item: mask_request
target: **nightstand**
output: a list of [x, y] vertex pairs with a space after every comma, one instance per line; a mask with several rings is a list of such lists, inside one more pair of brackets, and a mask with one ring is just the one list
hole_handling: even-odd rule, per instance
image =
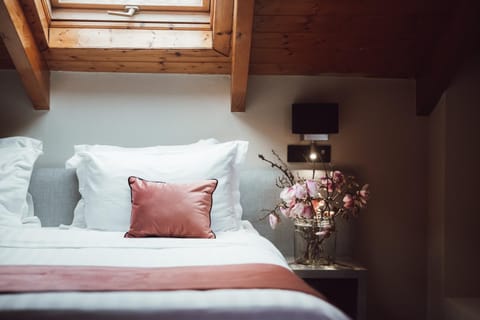
[[336, 264], [328, 266], [312, 266], [295, 264], [292, 259], [287, 259], [290, 267], [295, 273], [311, 286], [326, 296], [329, 301], [355, 320], [366, 320], [366, 287], [367, 269], [353, 262], [339, 260]]

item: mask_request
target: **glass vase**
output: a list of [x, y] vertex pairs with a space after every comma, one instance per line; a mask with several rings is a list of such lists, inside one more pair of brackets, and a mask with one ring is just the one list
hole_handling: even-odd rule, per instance
[[334, 222], [332, 219], [325, 219], [321, 220], [311, 219], [298, 219], [294, 221], [294, 258], [296, 263], [307, 265], [330, 265], [335, 263], [336, 249], [336, 232]]

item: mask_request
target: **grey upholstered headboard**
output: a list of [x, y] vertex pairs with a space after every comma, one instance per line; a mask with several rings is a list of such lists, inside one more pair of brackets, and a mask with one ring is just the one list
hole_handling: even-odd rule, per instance
[[56, 226], [60, 224], [71, 224], [73, 217], [73, 211], [80, 197], [78, 190], [78, 183], [75, 170], [70, 170], [58, 168], [38, 168], [33, 171], [30, 183], [29, 191], [33, 197], [35, 215], [39, 217], [43, 226], [47, 227]]
[[[73, 217], [73, 212], [76, 204], [80, 197], [77, 178], [74, 170], [70, 170], [59, 168], [36, 168], [33, 172], [29, 190], [33, 197], [35, 214], [39, 217], [44, 227], [55, 226], [62, 224], [71, 224]], [[292, 227], [288, 222], [281, 225], [277, 231], [273, 232], [270, 228], [267, 220], [259, 220], [264, 214], [261, 210], [273, 207], [279, 196], [279, 190], [275, 185], [275, 179], [279, 173], [271, 169], [249, 169], [241, 172], [240, 190], [241, 194], [241, 202], [243, 209], [243, 219], [249, 220], [261, 234], [271, 240], [285, 254], [291, 254], [293, 248], [292, 233], [283, 229]]]

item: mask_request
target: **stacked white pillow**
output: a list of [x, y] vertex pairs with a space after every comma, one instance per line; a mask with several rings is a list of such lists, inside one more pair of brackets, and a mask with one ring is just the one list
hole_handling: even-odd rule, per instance
[[33, 204], [30, 194], [28, 194], [28, 189], [33, 168], [38, 156], [42, 154], [42, 150], [43, 146], [41, 141], [26, 137], [10, 137], [0, 139], [0, 225], [15, 226], [21, 226], [25, 225], [36, 226], [40, 226], [40, 222], [38, 218], [34, 217]]
[[[123, 153], [129, 154], [133, 153], [144, 154], [148, 153], [183, 152], [187, 152], [192, 149], [198, 148], [204, 145], [214, 144], [219, 142], [215, 139], [204, 139], [192, 144], [184, 145], [155, 146], [149, 147], [132, 148], [108, 145], [74, 145], [74, 155], [66, 161], [66, 169], [77, 169], [88, 156], [86, 158], [85, 154], [94, 154], [101, 153], [112, 154], [112, 156], [121, 157]], [[80, 228], [88, 228], [85, 219], [85, 202], [82, 196], [74, 210], [74, 215], [71, 227]], [[79, 180], [80, 194], [83, 188], [82, 183], [83, 179], [77, 174]]]
[[218, 186], [213, 195], [212, 218], [212, 228], [213, 232], [236, 230], [240, 227], [240, 222], [242, 211], [240, 204], [239, 181], [238, 171], [240, 166], [244, 161], [248, 147], [248, 142], [242, 141], [234, 141], [223, 143], [217, 143], [213, 140], [204, 140], [195, 144], [179, 146], [161, 146], [145, 148], [125, 148], [110, 146], [89, 146], [83, 145], [75, 147], [75, 155], [67, 161], [66, 168], [76, 168], [79, 184], [79, 188], [82, 198], [75, 209], [73, 226], [112, 231], [128, 231], [130, 224], [131, 206], [128, 176], [136, 176], [153, 181], [187, 183], [205, 179], [218, 179]]

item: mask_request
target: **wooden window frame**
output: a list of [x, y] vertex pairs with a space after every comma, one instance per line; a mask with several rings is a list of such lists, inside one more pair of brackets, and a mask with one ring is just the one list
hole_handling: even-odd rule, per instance
[[[195, 30], [195, 24], [209, 24], [211, 20], [210, 4], [212, 0], [201, 0], [203, 3], [202, 7], [172, 6], [148, 6], [138, 5], [140, 9], [139, 13], [132, 16], [113, 15], [108, 13], [109, 10], [118, 11], [123, 11], [125, 5], [107, 5], [103, 3], [87, 4], [96, 1], [88, 0], [76, 0], [76, 2], [83, 2], [86, 4], [62, 4], [58, 2], [60, 0], [43, 0], [48, 3], [53, 28], [57, 22], [62, 22], [62, 26], [68, 21], [72, 22], [71, 26], [76, 27], [76, 22], [81, 22], [80, 25], [84, 25], [85, 22], [100, 22], [106, 25], [110, 23], [112, 28], [118, 28], [115, 23], [134, 23], [128, 28], [139, 28], [138, 23], [146, 24], [141, 28], [150, 29], [150, 24], [180, 24], [193, 25], [190, 29]], [[176, 29], [175, 25], [168, 28], [171, 29]], [[141, 0], [137, 0], [140, 4]]]
[[[185, 36], [193, 39], [191, 49], [212, 49], [225, 56], [230, 56], [233, 21], [233, 6], [234, 0], [202, 0], [211, 3], [207, 20], [188, 22], [188, 20], [176, 21], [174, 19], [164, 22], [145, 23], [141, 21], [105, 21], [53, 20], [51, 0], [41, 0], [49, 15], [49, 46], [55, 48], [110, 48], [103, 41], [108, 33], [114, 34], [121, 37], [135, 36], [137, 30], [139, 36], [146, 36], [146, 30], [150, 30], [152, 39], [143, 39], [144, 48], [148, 47], [153, 42], [155, 46], [151, 49], [177, 49], [179, 41], [174, 41], [175, 37], [184, 37], [182, 31], [187, 32]], [[111, 41], [112, 49], [122, 48], [129, 49], [140, 49], [137, 42], [129, 47], [120, 42]], [[193, 12], [175, 13], [171, 12], [170, 15], [179, 14], [193, 15], [206, 14], [199, 12]], [[162, 42], [156, 41], [164, 32], [167, 40]], [[187, 49], [188, 45], [183, 42], [180, 48]], [[80, 38], [61, 38], [67, 35]], [[114, 43], [122, 44], [117, 47]]]
[[[185, 11], [192, 12], [201, 11], [208, 12], [210, 9], [210, 0], [201, 0], [203, 5], [199, 6], [177, 5], [156, 5], [142, 4], [142, 0], [138, 0], [134, 1], [130, 1], [128, 5], [134, 5], [139, 6], [141, 10], [154, 11]], [[125, 4], [117, 4], [99, 3], [99, 1], [85, 0], [76, 0], [75, 3], [62, 3], [57, 0], [50, 0], [53, 9], [59, 8], [80, 9], [87, 9], [122, 10], [125, 6]], [[148, 4], [148, 0], [146, 0]]]
[[[46, 17], [43, 30], [48, 36], [47, 40], [50, 47], [57, 47], [63, 40], [57, 37], [62, 34], [58, 29], [74, 34], [73, 29], [84, 29], [78, 33], [86, 36], [91, 37], [92, 41], [86, 42], [78, 41], [78, 43], [70, 42], [64, 43], [61, 48], [90, 48], [102, 48], [106, 49], [105, 44], [100, 43], [101, 39], [98, 37], [98, 45], [95, 45], [97, 35], [110, 31], [116, 30], [114, 34], [132, 34], [137, 30], [141, 31], [150, 30], [158, 37], [165, 33], [172, 38], [171, 35], [174, 30], [179, 36], [183, 36], [181, 31], [198, 31], [184, 35], [197, 37], [193, 43], [203, 43], [200, 49], [209, 49], [213, 50], [226, 57], [230, 57], [232, 39], [233, 19], [233, 12], [234, 0], [209, 0], [211, 4], [210, 9], [210, 19], [209, 23], [187, 23], [183, 22], [153, 23], [134, 22], [122, 21], [118, 22], [102, 21], [56, 21], [52, 19], [51, 4], [49, 0], [34, 0], [37, 4], [41, 2], [43, 6], [42, 14]], [[157, 48], [175, 49], [175, 41], [169, 43], [159, 44]], [[124, 49], [139, 49], [133, 46]], [[198, 47], [192, 47], [192, 49], [199, 49]], [[200, 42], [200, 37], [205, 40]], [[184, 43], [181, 48], [186, 48]], [[45, 25], [49, 27], [45, 31]]]
[[[192, 25], [194, 30], [196, 24], [210, 24], [210, 13], [204, 12], [185, 12], [163, 11], [144, 11], [140, 14], [130, 17], [115, 15], [109, 15], [105, 10], [93, 9], [54, 9], [51, 14], [52, 16], [52, 26], [59, 22], [64, 24], [68, 21], [74, 27], [77, 22], [101, 22], [105, 24], [109, 24], [114, 28], [116, 23], [142, 23], [144, 24], [142, 28], [149, 29], [151, 24], [159, 23], [170, 24], [187, 24]], [[170, 27], [171, 29], [176, 27]]]

